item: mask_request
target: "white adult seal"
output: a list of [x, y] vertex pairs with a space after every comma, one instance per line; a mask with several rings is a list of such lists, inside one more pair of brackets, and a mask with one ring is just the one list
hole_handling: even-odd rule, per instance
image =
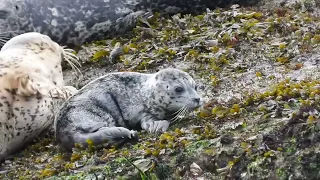
[[61, 60], [66, 60], [74, 67], [76, 67], [77, 60], [76, 56], [71, 53], [71, 50], [65, 49], [53, 41], [48, 36], [33, 32], [16, 36], [5, 43], [0, 52], [0, 144], [0, 161], [12, 154], [20, 149], [52, 124], [54, 119], [54, 112], [57, 108], [57, 105], [65, 100], [78, 90], [70, 86], [64, 86], [61, 64]]

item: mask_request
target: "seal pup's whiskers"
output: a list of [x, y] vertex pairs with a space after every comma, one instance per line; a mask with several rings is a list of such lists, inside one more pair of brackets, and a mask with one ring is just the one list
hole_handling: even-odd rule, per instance
[[62, 46], [63, 50], [64, 60], [66, 60], [72, 68], [75, 71], [82, 75], [82, 74], [79, 68], [81, 67], [81, 63], [79, 61], [79, 57], [73, 53], [75, 53], [76, 52], [72, 49], [70, 49], [65, 46]]
[[180, 120], [188, 114], [188, 110], [187, 106], [183, 106], [183, 107], [173, 114], [177, 114], [171, 119], [170, 118], [171, 122], [172, 123], [173, 123], [180, 119]]
[[178, 110], [171, 115], [179, 114], [182, 110], [183, 111], [184, 108], [186, 108], [186, 106], [181, 107], [179, 110]]

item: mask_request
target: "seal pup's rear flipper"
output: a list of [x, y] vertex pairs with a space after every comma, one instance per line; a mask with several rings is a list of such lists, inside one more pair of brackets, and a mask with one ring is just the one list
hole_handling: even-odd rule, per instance
[[[91, 141], [96, 148], [102, 148], [110, 146], [120, 146], [125, 143], [129, 142], [133, 142], [138, 140], [138, 135], [137, 131], [130, 130], [126, 128], [122, 127], [103, 127], [92, 133], [84, 133], [86, 134], [81, 133], [77, 133], [73, 135], [73, 140], [74, 144], [79, 144], [83, 147], [88, 147], [88, 141]], [[67, 149], [73, 149], [70, 146], [65, 144], [64, 147], [70, 147]]]

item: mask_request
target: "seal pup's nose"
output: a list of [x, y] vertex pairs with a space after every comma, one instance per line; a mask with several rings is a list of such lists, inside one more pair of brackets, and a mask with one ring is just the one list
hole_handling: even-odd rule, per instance
[[200, 98], [193, 98], [193, 101], [199, 104], [200, 102]]

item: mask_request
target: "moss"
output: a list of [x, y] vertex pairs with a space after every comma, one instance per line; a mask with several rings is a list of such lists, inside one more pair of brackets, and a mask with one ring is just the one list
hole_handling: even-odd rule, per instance
[[93, 55], [92, 59], [94, 62], [102, 58], [103, 57], [108, 56], [110, 53], [109, 52], [105, 50], [102, 50], [97, 52]]

